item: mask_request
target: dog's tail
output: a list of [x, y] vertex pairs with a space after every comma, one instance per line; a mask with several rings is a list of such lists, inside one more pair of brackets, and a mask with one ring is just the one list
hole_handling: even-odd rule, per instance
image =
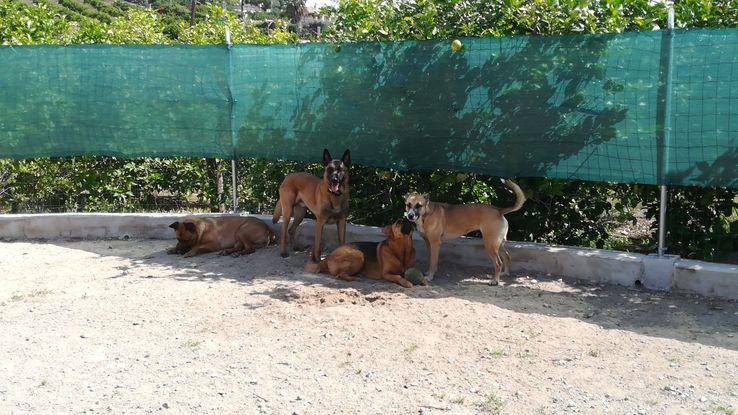
[[503, 184], [513, 191], [516, 196], [516, 201], [513, 206], [500, 209], [500, 213], [503, 215], [517, 211], [521, 208], [526, 200], [525, 195], [517, 184], [510, 180], [506, 179], [502, 179]]
[[282, 210], [281, 199], [279, 199], [276, 204], [274, 210], [272, 220], [273, 224], [276, 224], [279, 220], [282, 215]]
[[321, 261], [317, 263], [312, 261], [308, 261], [304, 266], [304, 270], [307, 272], [318, 273], [322, 272], [324, 273], [328, 271], [328, 265], [326, 260], [321, 260]]

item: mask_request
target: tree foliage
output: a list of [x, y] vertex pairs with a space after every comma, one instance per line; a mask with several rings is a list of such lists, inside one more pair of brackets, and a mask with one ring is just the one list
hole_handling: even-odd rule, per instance
[[231, 42], [236, 44], [245, 43], [256, 44], [279, 43], [293, 43], [297, 41], [296, 35], [288, 31], [286, 21], [277, 21], [274, 27], [268, 32], [262, 30], [253, 22], [241, 22], [231, 13], [225, 11], [218, 6], [206, 5], [205, 20], [190, 26], [181, 21], [179, 30], [180, 34], [179, 39], [182, 43], [195, 44], [226, 44], [225, 32], [226, 26], [230, 32]]
[[70, 32], [71, 26], [64, 16], [58, 13], [46, 4], [29, 7], [23, 3], [10, 0], [0, 0], [0, 44], [5, 45], [42, 44], [55, 44], [66, 43]]

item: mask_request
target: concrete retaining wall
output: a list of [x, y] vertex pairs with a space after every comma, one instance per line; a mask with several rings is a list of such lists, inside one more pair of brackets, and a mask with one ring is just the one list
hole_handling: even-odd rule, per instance
[[[738, 266], [681, 259], [675, 256], [662, 257], [613, 251], [526, 243], [510, 242], [508, 246], [513, 260], [513, 271], [523, 270], [571, 277], [598, 282], [630, 286], [640, 284], [650, 289], [665, 290], [674, 290], [728, 298], [738, 299]], [[173, 231], [167, 226], [185, 215], [167, 214], [137, 214], [77, 213], [63, 214], [0, 215], [0, 238], [7, 240], [32, 239], [65, 239], [132, 238], [173, 239]], [[441, 249], [440, 270], [439, 274], [443, 276], [443, 268], [456, 265], [491, 267], [491, 263], [483, 248], [482, 240], [474, 238], [461, 238], [444, 244]], [[348, 225], [347, 230], [347, 241], [370, 240], [378, 241], [383, 239], [380, 228], [356, 225]], [[313, 245], [314, 221], [306, 220], [300, 230], [297, 244], [304, 246]], [[335, 247], [337, 240], [335, 225], [327, 225], [323, 233], [325, 252]], [[415, 245], [418, 258], [424, 262], [427, 254], [425, 245], [420, 236], [415, 234]], [[279, 232], [279, 225], [271, 225], [271, 216], [255, 215]]]
[[64, 214], [40, 214], [0, 215], [0, 238], [9, 239], [79, 239], [122, 238], [126, 237], [135, 238], [168, 239], [173, 237], [172, 229], [167, 227], [177, 218], [170, 214], [119, 214], [89, 213], [79, 214], [66, 213]]

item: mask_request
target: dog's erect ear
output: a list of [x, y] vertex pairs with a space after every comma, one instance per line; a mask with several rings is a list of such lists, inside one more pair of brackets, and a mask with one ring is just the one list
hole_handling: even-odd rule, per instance
[[324, 166], [326, 166], [333, 160], [328, 149], [326, 149], [324, 148], [323, 156], [323, 160], [322, 161]]
[[196, 231], [196, 227], [194, 223], [190, 222], [184, 222], [184, 226], [186, 230], [192, 233], [195, 233]]
[[173, 223], [169, 225], [169, 227], [176, 230], [178, 228], [179, 224], [179, 222], [173, 222]]
[[405, 218], [403, 218], [401, 222], [401, 232], [406, 235], [408, 235], [412, 233], [413, 229], [412, 223], [410, 221]]
[[348, 149], [346, 149], [342, 156], [341, 160], [346, 167], [349, 167], [351, 164], [350, 150]]
[[423, 193], [422, 196], [426, 202], [430, 200], [430, 198], [429, 193]]

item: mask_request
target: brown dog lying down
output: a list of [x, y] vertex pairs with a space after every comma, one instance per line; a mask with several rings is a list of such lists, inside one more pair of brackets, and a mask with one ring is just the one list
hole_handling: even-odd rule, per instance
[[[415, 254], [412, 242], [412, 224], [406, 220], [399, 220], [394, 223], [385, 227], [382, 231], [388, 238], [381, 242], [360, 242], [340, 246], [333, 251], [323, 260], [318, 263], [308, 262], [303, 269], [309, 272], [327, 272], [335, 276], [339, 279], [350, 281], [356, 280], [355, 275], [360, 274], [366, 277], [376, 279], [383, 279], [397, 283], [407, 288], [411, 288], [413, 284], [403, 277], [405, 271], [415, 265]], [[426, 281], [422, 280], [424, 286]]]
[[180, 221], [172, 223], [169, 227], [175, 229], [175, 234], [178, 241], [176, 246], [167, 250], [167, 254], [184, 254], [184, 257], [190, 257], [200, 253], [220, 251], [224, 255], [231, 254], [235, 256], [250, 254], [257, 248], [266, 246], [275, 241], [275, 234], [266, 224], [257, 218], [237, 216], [220, 216], [218, 217], [187, 217]]

